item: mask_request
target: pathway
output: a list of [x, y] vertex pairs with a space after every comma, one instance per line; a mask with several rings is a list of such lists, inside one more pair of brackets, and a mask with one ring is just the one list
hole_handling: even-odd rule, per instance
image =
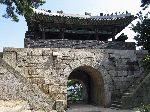
[[119, 110], [107, 108], [99, 107], [91, 105], [85, 104], [73, 104], [75, 105], [70, 105], [70, 108], [68, 108], [67, 112], [139, 112], [139, 111], [125, 110]]

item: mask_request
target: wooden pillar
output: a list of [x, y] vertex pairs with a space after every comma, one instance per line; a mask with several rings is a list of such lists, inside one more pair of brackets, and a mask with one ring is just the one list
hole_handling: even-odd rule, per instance
[[59, 38], [64, 39], [64, 34], [65, 28], [62, 28], [60, 29]]
[[96, 29], [95, 32], [95, 38], [98, 42], [99, 40], [98, 29]]
[[89, 40], [91, 36], [90, 35], [89, 33], [86, 39], [87, 40]]
[[118, 30], [117, 28], [114, 28], [113, 36], [114, 35], [112, 38], [112, 41], [115, 41], [115, 35], [117, 34]]
[[45, 34], [45, 30], [43, 30], [42, 33], [42, 39], [46, 39]]
[[112, 39], [112, 41], [115, 41], [115, 36], [113, 36]]
[[40, 38], [45, 39], [45, 30], [44, 25], [39, 24], [38, 26], [39, 30], [42, 34], [41, 36], [43, 36]]

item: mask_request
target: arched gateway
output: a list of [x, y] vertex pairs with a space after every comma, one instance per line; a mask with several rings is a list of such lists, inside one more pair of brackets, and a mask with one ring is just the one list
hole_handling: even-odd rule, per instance
[[68, 78], [68, 80], [77, 80], [82, 83], [83, 88], [82, 93], [83, 91], [83, 97], [82, 95], [83, 99], [82, 102], [84, 103], [97, 105], [100, 106], [105, 106], [106, 102], [105, 104], [105, 96], [104, 81], [102, 76], [100, 72], [92, 67], [88, 66], [81, 66], [73, 70], [70, 74]]
[[[144, 81], [144, 79], [140, 79], [143, 72], [143, 68], [141, 68], [140, 61], [147, 53], [147, 51], [135, 51], [135, 43], [128, 42], [126, 43], [124, 38], [122, 39], [126, 35], [122, 35], [115, 40], [115, 36], [119, 33], [135, 19], [135, 17], [129, 13], [119, 15], [103, 16], [102, 12], [99, 16], [91, 16], [87, 17], [84, 15], [55, 14], [51, 14], [51, 12], [42, 10], [40, 11], [35, 11], [34, 15], [25, 17], [28, 25], [28, 30], [25, 35], [24, 44], [25, 48], [4, 48], [3, 57], [0, 62], [1, 66], [0, 69], [1, 75], [6, 75], [0, 84], [6, 91], [2, 91], [0, 95], [1, 99], [13, 100], [15, 98], [21, 100], [27, 100], [30, 104], [35, 106], [35, 110], [40, 109], [49, 111], [53, 109], [58, 111], [62, 111], [66, 108], [67, 96], [67, 80], [73, 79], [78, 81], [84, 86], [82, 98], [84, 103], [89, 103], [104, 106], [109, 106], [111, 102], [123, 100], [125, 104], [128, 100], [130, 103], [130, 95], [138, 90], [141, 83], [136, 84], [139, 80]], [[126, 91], [130, 91], [132, 93], [126, 93]], [[133, 102], [132, 106], [137, 103]], [[112, 41], [108, 41], [108, 39], [112, 39]]]

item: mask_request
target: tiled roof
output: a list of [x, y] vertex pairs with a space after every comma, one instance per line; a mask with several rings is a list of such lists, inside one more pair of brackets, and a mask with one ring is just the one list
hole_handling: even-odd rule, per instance
[[45, 11], [40, 11], [42, 10], [37, 11], [36, 9], [34, 16], [30, 17], [26, 17], [27, 21], [30, 20], [28, 21], [32, 21], [36, 22], [34, 21], [41, 22], [39, 21], [46, 22], [60, 24], [68, 24], [85, 25], [99, 25], [97, 26], [102, 25], [117, 25], [126, 26], [132, 22], [135, 18], [134, 16], [129, 13], [125, 14], [113, 15], [113, 14], [105, 16], [97, 16], [83, 15], [73, 14], [57, 13], [53, 13]]

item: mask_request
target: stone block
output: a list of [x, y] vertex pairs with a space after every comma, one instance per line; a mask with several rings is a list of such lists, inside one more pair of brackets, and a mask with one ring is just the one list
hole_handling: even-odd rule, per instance
[[51, 56], [52, 54], [52, 49], [43, 49], [42, 55], [45, 56]]
[[[76, 67], [81, 65], [81, 62], [78, 60], [72, 60], [69, 65], [70, 65], [71, 68], [76, 68]], [[87, 60], [87, 62], [88, 62], [88, 61]]]
[[127, 62], [131, 60], [128, 58], [118, 58], [120, 59], [116, 59], [116, 64], [117, 66], [122, 65], [126, 65]]
[[16, 66], [17, 57], [17, 53], [13, 51], [11, 52], [5, 52], [3, 55], [3, 59], [10, 65], [14, 67]]
[[36, 63], [29, 62], [23, 66], [30, 67], [38, 68], [39, 67], [41, 63]]
[[127, 77], [128, 76], [127, 71], [117, 71], [117, 76], [120, 77]]
[[87, 57], [89, 58], [84, 58], [84, 61], [80, 63], [84, 63], [85, 65], [92, 66], [93, 64], [93, 59], [94, 61], [93, 57]]
[[31, 67], [33, 68], [28, 68], [28, 74], [31, 75], [38, 75], [38, 73], [35, 68]]
[[65, 102], [64, 100], [57, 100], [56, 103], [56, 108], [57, 112], [64, 112], [64, 110], [66, 110], [67, 105], [66, 107]]
[[107, 64], [109, 65], [105, 65], [106, 70], [110, 71], [111, 70], [116, 70], [116, 66], [111, 64]]
[[108, 58], [109, 56], [109, 59], [117, 59], [121, 58], [119, 52], [118, 54], [114, 53], [110, 54], [109, 54]]
[[109, 70], [108, 72], [111, 76], [112, 77], [116, 77], [117, 75], [117, 71], [113, 70]]
[[52, 93], [67, 93], [67, 87], [66, 86], [54, 85], [49, 85], [49, 92]]
[[43, 49], [35, 49], [34, 50], [30, 50], [28, 53], [27, 51], [28, 55], [29, 56], [42, 56], [43, 52]]
[[30, 83], [35, 84], [45, 84], [45, 81], [43, 77], [29, 77], [28, 79]]
[[43, 63], [45, 63], [51, 61], [51, 59], [49, 59], [49, 57], [36, 56], [32, 57], [34, 56], [28, 56], [28, 58], [29, 62], [36, 63], [40, 63], [38, 62]]
[[137, 50], [136, 53], [137, 58], [141, 58], [141, 59], [148, 54], [148, 51], [146, 50]]
[[49, 94], [49, 85], [47, 84], [38, 84], [40, 88], [44, 93]]
[[[115, 92], [119, 92], [128, 87], [125, 85], [129, 85], [134, 81], [136, 76], [140, 77], [138, 73], [141, 69], [137, 63], [134, 63], [138, 60], [135, 53], [136, 51], [117, 50], [113, 50], [87, 49], [72, 49], [64, 48], [66, 49], [60, 48], [43, 48], [38, 49], [34, 48], [35, 49], [14, 49], [13, 52], [16, 52], [16, 57], [17, 67], [11, 66], [18, 72], [23, 76], [27, 77], [32, 86], [35, 85], [33, 89], [32, 89], [27, 85], [26, 89], [22, 89], [25, 85], [21, 86], [18, 90], [23, 92], [20, 93], [26, 97], [29, 95], [28, 99], [33, 99], [35, 104], [39, 103], [37, 102], [43, 103], [39, 97], [45, 93], [49, 95], [52, 99], [57, 100], [67, 101], [67, 81], [69, 76], [71, 72], [75, 70], [79, 67], [89, 74], [91, 73], [90, 78], [93, 74], [95, 75], [95, 71], [89, 71], [92, 69], [86, 68], [87, 65], [94, 68], [101, 72], [104, 82], [104, 90], [107, 90], [108, 94], [111, 91]], [[3, 54], [8, 64], [15, 63], [15, 61], [12, 62], [11, 60], [15, 59], [15, 54], [12, 55], [12, 51], [8, 51]], [[15, 89], [17, 90], [17, 85], [15, 80], [11, 80], [8, 84], [16, 84], [13, 90], [13, 86], [9, 86], [10, 91], [7, 91], [7, 88], [5, 88], [5, 92], [11, 92]], [[63, 57], [52, 57], [52, 51], [56, 51], [60, 53]], [[62, 101], [58, 101], [57, 107], [60, 111], [64, 105]], [[37, 87], [40, 91], [37, 96], [31, 92]], [[12, 78], [8, 76], [6, 77], [0, 77], [1, 81], [0, 84], [3, 84], [3, 80], [10, 79]], [[6, 94], [5, 98], [12, 98], [13, 95], [17, 98], [14, 94]], [[3, 66], [1, 71], [3, 76], [8, 71], [3, 71]], [[81, 42], [81, 47], [84, 47], [84, 42]], [[94, 78], [98, 78], [95, 76], [92, 79], [93, 83], [95, 81]], [[109, 94], [107, 98], [112, 98]], [[50, 42], [48, 42], [52, 45], [56, 45]], [[94, 44], [90, 46], [94, 48]], [[80, 44], [73, 43], [79, 46]], [[63, 45], [66, 47], [68, 46]], [[16, 94], [18, 93], [13, 92]], [[88, 46], [90, 42], [89, 41]], [[98, 84], [95, 85], [98, 86]], [[39, 87], [36, 86], [39, 85]]]
[[[71, 69], [70, 66], [66, 66], [65, 69], [63, 70], [63, 74], [67, 75], [70, 74]], [[72, 64], [73, 65], [73, 64]], [[72, 67], [73, 67], [73, 66]]]
[[129, 67], [130, 66], [123, 64], [125, 65], [120, 65], [122, 64], [118, 65], [115, 67], [116, 72], [117, 71], [127, 71]]

